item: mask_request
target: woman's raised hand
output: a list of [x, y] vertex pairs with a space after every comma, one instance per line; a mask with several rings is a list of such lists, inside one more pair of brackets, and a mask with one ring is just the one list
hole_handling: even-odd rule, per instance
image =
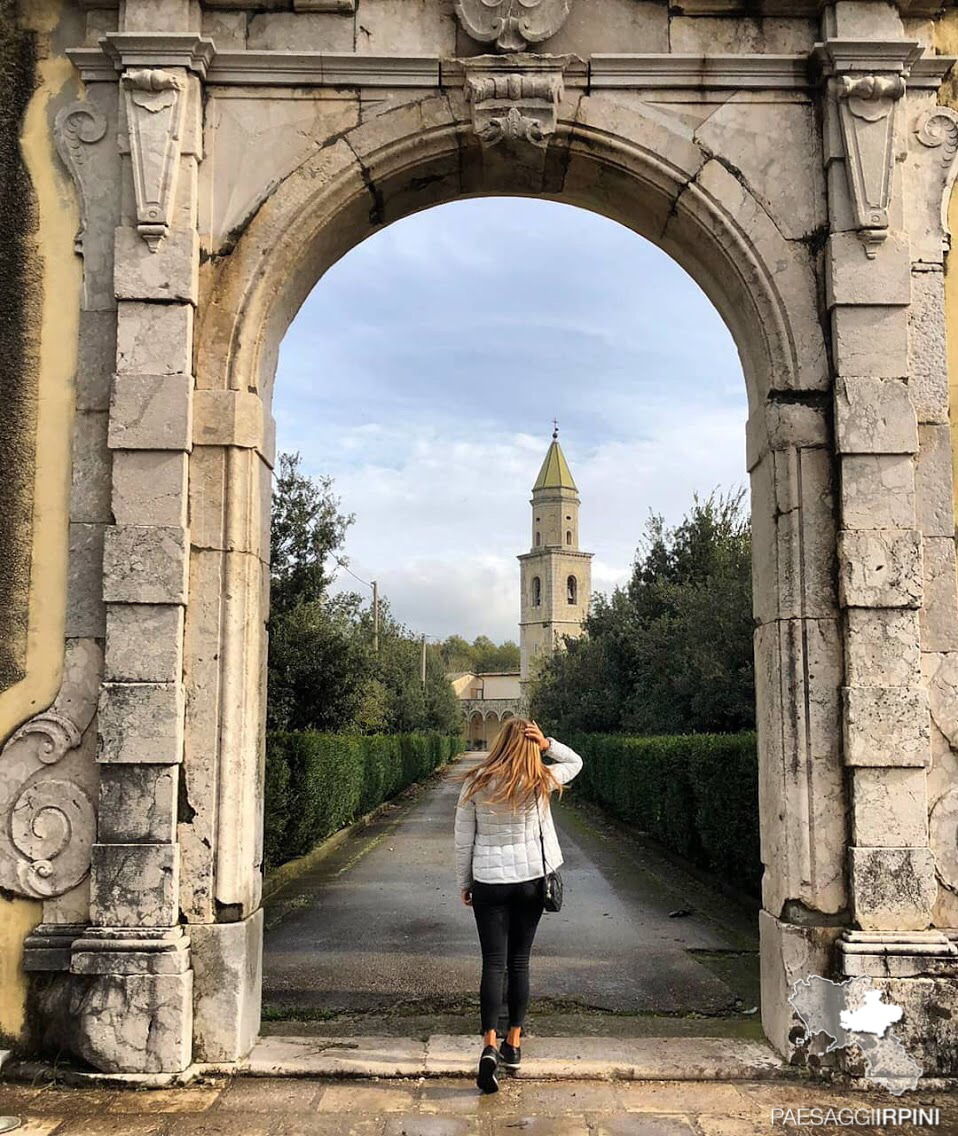
[[531, 721], [524, 732], [527, 739], [535, 742], [543, 753], [548, 749], [550, 744], [547, 738], [543, 734], [537, 723]]

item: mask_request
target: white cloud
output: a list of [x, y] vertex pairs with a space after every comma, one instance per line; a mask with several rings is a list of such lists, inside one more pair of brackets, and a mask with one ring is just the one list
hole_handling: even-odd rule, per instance
[[[560, 418], [561, 439], [583, 499], [580, 532], [583, 548], [594, 553], [594, 587], [602, 591], [626, 580], [637, 543], [650, 511], [677, 522], [695, 493], [744, 482], [745, 393], [737, 353], [718, 316], [695, 284], [658, 250], [613, 222], [569, 208], [517, 198], [465, 202], [416, 215], [381, 232], [341, 260], [308, 298], [284, 342], [274, 402], [280, 449], [301, 450], [307, 472], [332, 474], [344, 510], [357, 515], [346, 549], [356, 574], [379, 581], [399, 620], [424, 633], [517, 637], [518, 565], [514, 557], [530, 545], [529, 491], [547, 446], [553, 413]], [[343, 573], [339, 587], [357, 586]]]

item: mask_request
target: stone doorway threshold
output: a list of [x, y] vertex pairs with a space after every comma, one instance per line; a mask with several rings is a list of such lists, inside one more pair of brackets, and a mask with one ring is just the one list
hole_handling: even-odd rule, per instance
[[[108, 1074], [74, 1071], [57, 1066], [57, 1078], [67, 1083], [165, 1087], [190, 1083], [201, 1077], [218, 1075], [365, 1078], [474, 1077], [481, 1044], [477, 1035], [435, 1035], [425, 1041], [392, 1037], [357, 1036], [321, 1037], [269, 1036], [260, 1038], [246, 1058], [235, 1064], [196, 1063], [179, 1074]], [[636, 1080], [747, 1081], [793, 1078], [803, 1073], [786, 1065], [767, 1043], [753, 1039], [664, 1037], [616, 1038], [588, 1037], [530, 1038], [517, 1077], [530, 1080]], [[3, 1067], [3, 1076], [13, 1079], [33, 1079], [44, 1072], [42, 1064], [12, 1060]]]

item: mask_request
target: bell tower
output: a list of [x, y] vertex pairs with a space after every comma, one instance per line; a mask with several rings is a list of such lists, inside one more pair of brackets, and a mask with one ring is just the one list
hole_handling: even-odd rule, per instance
[[581, 634], [591, 595], [591, 554], [579, 550], [579, 494], [558, 439], [558, 425], [554, 422], [552, 440], [532, 490], [532, 545], [530, 551], [519, 555], [521, 584], [520, 623], [520, 680], [525, 698], [527, 684], [543, 659], [562, 646], [562, 636]]

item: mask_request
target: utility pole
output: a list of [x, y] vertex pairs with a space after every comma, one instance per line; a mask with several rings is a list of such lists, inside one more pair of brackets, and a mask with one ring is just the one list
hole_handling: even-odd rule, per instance
[[372, 581], [373, 599], [372, 598], [373, 620], [373, 649], [375, 653], [379, 653], [379, 604], [378, 581]]
[[422, 633], [421, 640], [421, 682], [424, 689], [426, 685], [426, 635]]

